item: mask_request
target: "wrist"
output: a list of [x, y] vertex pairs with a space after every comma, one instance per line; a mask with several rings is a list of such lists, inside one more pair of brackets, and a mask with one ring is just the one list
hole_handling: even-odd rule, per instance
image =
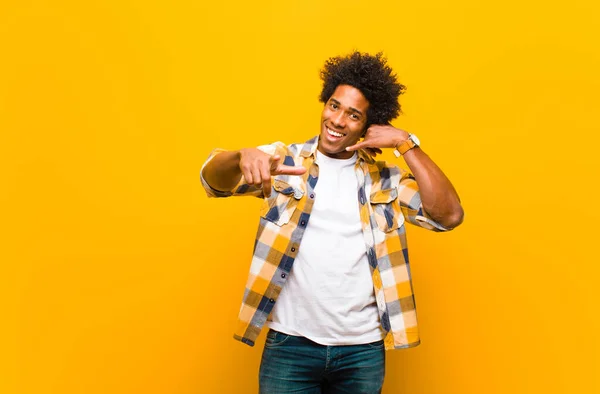
[[407, 132], [403, 130], [398, 129], [399, 132], [398, 132], [396, 136], [394, 136], [393, 143], [393, 148], [395, 149], [409, 138], [410, 134]]
[[401, 156], [412, 149], [419, 147], [420, 143], [419, 139], [413, 134], [407, 134], [407, 138], [403, 140], [398, 144], [396, 145], [393, 153], [397, 157]]
[[394, 149], [398, 149], [398, 145], [399, 146], [404, 143], [408, 139], [408, 135], [401, 137], [396, 138], [393, 142], [393, 147]]

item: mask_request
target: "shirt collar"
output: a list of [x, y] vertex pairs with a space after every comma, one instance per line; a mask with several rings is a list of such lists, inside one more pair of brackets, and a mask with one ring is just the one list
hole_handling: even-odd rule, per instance
[[[305, 142], [300, 153], [300, 156], [306, 158], [311, 157], [315, 158], [315, 152], [318, 146], [319, 136], [316, 136]], [[357, 163], [363, 161], [368, 164], [372, 164], [375, 160], [362, 149], [359, 149], [358, 152]]]

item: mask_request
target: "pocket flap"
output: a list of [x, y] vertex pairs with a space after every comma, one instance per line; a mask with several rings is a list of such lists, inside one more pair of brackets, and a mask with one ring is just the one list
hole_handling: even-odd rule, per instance
[[304, 192], [301, 189], [295, 188], [289, 184], [279, 179], [275, 179], [273, 180], [273, 184], [272, 186], [274, 190], [282, 194], [287, 195], [293, 195], [295, 199], [299, 199], [303, 196]]
[[387, 189], [381, 190], [371, 193], [370, 200], [371, 203], [374, 204], [389, 203], [395, 200], [398, 196], [398, 191], [396, 187], [391, 189]]

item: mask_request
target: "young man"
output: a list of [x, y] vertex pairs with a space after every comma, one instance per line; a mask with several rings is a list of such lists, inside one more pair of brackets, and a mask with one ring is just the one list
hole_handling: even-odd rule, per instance
[[[388, 124], [401, 112], [398, 98], [404, 89], [381, 54], [373, 55], [355, 52], [347, 56], [328, 59], [321, 73], [323, 88], [320, 99], [324, 104], [318, 136], [302, 144], [285, 145], [281, 143], [232, 151], [215, 150], [204, 165], [200, 176], [209, 196], [253, 195], [264, 199], [250, 272], [234, 338], [252, 346], [264, 325], [269, 327], [259, 375], [260, 393], [377, 393], [381, 391], [385, 369], [384, 349], [411, 348], [419, 343], [404, 221], [435, 231], [451, 230], [462, 222], [463, 212], [458, 196], [449, 180], [420, 147], [417, 137]], [[385, 148], [392, 148], [398, 158], [402, 154], [412, 174], [390, 163], [373, 159]]]

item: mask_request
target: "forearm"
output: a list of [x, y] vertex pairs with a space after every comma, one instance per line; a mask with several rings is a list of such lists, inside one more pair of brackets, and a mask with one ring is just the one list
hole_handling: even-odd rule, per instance
[[448, 228], [452, 228], [458, 226], [462, 222], [464, 213], [458, 195], [451, 182], [442, 171], [429, 157], [421, 148], [414, 148], [404, 154], [404, 158], [415, 178], [418, 185], [422, 203], [424, 209], [430, 217], [443, 226]]
[[226, 151], [220, 153], [207, 163], [202, 172], [202, 176], [207, 183], [214, 189], [222, 191], [228, 191], [232, 189], [237, 185], [241, 178], [242, 174], [240, 167], [240, 151]]

